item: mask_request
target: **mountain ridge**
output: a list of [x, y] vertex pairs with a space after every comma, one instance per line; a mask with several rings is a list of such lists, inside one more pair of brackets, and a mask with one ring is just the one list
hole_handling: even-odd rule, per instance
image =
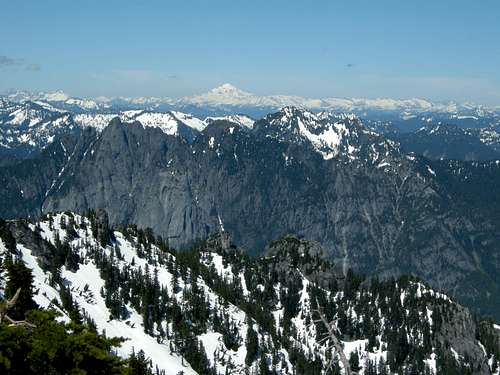
[[489, 107], [468, 102], [458, 103], [453, 101], [441, 102], [418, 98], [404, 99], [380, 98], [371, 99], [361, 98], [337, 98], [329, 97], [321, 99], [306, 98], [298, 96], [282, 95], [267, 95], [260, 96], [241, 90], [229, 83], [225, 83], [208, 91], [207, 93], [179, 98], [157, 97], [100, 97], [89, 99], [74, 98], [61, 91], [32, 93], [28, 92], [12, 92], [4, 94], [6, 98], [15, 101], [38, 100], [62, 104], [66, 104], [68, 108], [80, 106], [84, 110], [105, 109], [109, 108], [114, 100], [137, 105], [145, 105], [151, 108], [162, 105], [175, 106], [179, 107], [193, 105], [244, 107], [265, 107], [269, 109], [276, 109], [287, 106], [296, 106], [311, 109], [322, 109], [346, 111], [356, 111], [360, 112], [369, 110], [394, 111], [410, 111], [414, 113], [439, 112], [454, 114], [465, 114], [483, 117], [499, 110], [500, 106], [494, 107]]
[[[467, 193], [481, 186], [481, 178], [462, 178], [463, 173], [485, 175], [494, 186], [497, 164], [484, 171], [465, 164], [443, 166], [413, 154], [407, 154], [395, 143], [369, 129], [355, 117], [316, 113], [295, 108], [285, 108], [258, 121], [252, 129], [229, 121], [213, 121], [191, 140], [165, 133], [158, 127], [143, 126], [140, 122], [124, 123], [117, 118], [99, 133], [92, 128], [73, 136], [71, 143], [56, 143], [40, 155], [8, 168], [0, 168], [2, 196], [9, 197], [2, 205], [2, 215], [7, 218], [38, 216], [45, 212], [67, 210], [81, 212], [105, 207], [113, 224], [135, 223], [143, 227], [151, 227], [178, 246], [206, 237], [222, 225], [233, 236], [235, 243], [253, 253], [261, 252], [268, 241], [291, 232], [320, 242], [334, 260], [345, 268], [353, 265], [361, 272], [377, 272], [388, 277], [413, 271], [436, 287], [456, 292], [464, 303], [479, 305], [494, 314], [498, 314], [495, 297], [499, 288], [496, 240], [498, 236], [495, 212], [500, 200], [493, 194], [487, 197], [488, 205], [483, 207]], [[318, 142], [328, 131], [340, 136], [335, 144]], [[40, 165], [50, 166], [45, 171]]]
[[[96, 330], [129, 338], [117, 351], [119, 356], [128, 357], [133, 349], [142, 350], [159, 370], [182, 371], [187, 374], [267, 372], [272, 370], [282, 374], [322, 374], [331, 357], [328, 335], [324, 341], [325, 329], [317, 319], [316, 302], [321, 305], [325, 314], [334, 324], [342, 350], [349, 360], [351, 370], [363, 375], [416, 371], [423, 374], [456, 373], [497, 374], [500, 349], [494, 346], [500, 334], [500, 327], [488, 320], [475, 321], [470, 312], [445, 295], [432, 289], [417, 279], [409, 277], [366, 283], [361, 276], [348, 272], [346, 277], [339, 277], [316, 244], [290, 236], [271, 242], [265, 257], [258, 259], [247, 258], [233, 245], [225, 232], [219, 232], [185, 252], [176, 252], [150, 230], [132, 226], [111, 227], [104, 211], [91, 212], [81, 216], [70, 212], [49, 214], [37, 221], [21, 220], [0, 223], [0, 257], [13, 257], [25, 263], [32, 270], [36, 289], [35, 300], [42, 308], [59, 310], [61, 320], [68, 321], [76, 316], [94, 326]], [[346, 374], [347, 370], [340, 361], [333, 366], [339, 374]]]
[[[327, 160], [307, 138], [277, 139], [272, 136], [271, 118], [251, 130], [227, 122], [209, 125], [190, 143], [181, 138], [168, 135], [155, 128], [145, 128], [138, 124], [123, 124], [117, 121], [104, 129], [96, 139], [89, 139], [76, 157], [67, 162], [60, 176], [53, 176], [55, 188], [41, 201], [36, 202], [43, 212], [67, 210], [82, 212], [90, 208], [106, 208], [114, 225], [132, 220], [143, 227], [152, 227], [162, 235], [182, 238], [188, 242], [205, 237], [222, 223], [238, 244], [250, 251], [260, 251], [267, 241], [291, 232], [319, 241], [339, 263], [354, 264], [362, 271], [376, 270], [390, 276], [410, 269], [439, 286], [452, 289], [459, 283], [462, 297], [474, 300], [478, 295], [492, 307], [496, 304], [487, 294], [495, 294], [494, 268], [483, 266], [487, 259], [495, 256], [494, 242], [470, 244], [466, 236], [485, 236], [493, 241], [494, 225], [489, 218], [458, 211], [440, 179], [447, 174], [436, 173], [432, 164], [405, 153], [367, 131], [368, 138], [353, 144], [345, 144], [345, 151], [354, 146], [360, 150], [350, 155], [344, 152]], [[25, 190], [28, 178], [9, 188], [13, 195]], [[465, 275], [478, 271], [476, 284], [469, 284]], [[470, 251], [475, 251], [482, 261], [478, 264], [470, 260]], [[448, 258], [441, 257], [433, 264], [423, 260], [445, 253]], [[443, 275], [437, 269], [441, 267], [451, 267], [456, 271]], [[354, 129], [359, 126], [344, 118], [345, 126]], [[488, 292], [479, 288], [482, 279], [487, 280]], [[291, 135], [297, 122], [289, 120]], [[462, 235], [456, 230], [462, 226], [467, 230]], [[284, 112], [274, 114], [280, 119]], [[37, 215], [36, 210], [25, 213]]]

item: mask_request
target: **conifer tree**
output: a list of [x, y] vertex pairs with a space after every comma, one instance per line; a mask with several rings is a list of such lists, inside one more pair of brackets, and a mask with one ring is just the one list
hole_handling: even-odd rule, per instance
[[253, 324], [250, 318], [247, 318], [247, 322], [246, 345], [246, 353], [245, 362], [248, 367], [254, 362], [257, 357], [258, 353], [258, 337], [252, 326]]
[[361, 368], [359, 364], [359, 356], [357, 350], [356, 350], [352, 352], [349, 359], [349, 363], [352, 371], [356, 372], [360, 370]]
[[132, 375], [152, 375], [152, 369], [151, 371], [152, 365], [151, 360], [147, 358], [142, 348], [136, 355], [134, 348], [128, 360], [128, 367]]
[[0, 238], [9, 252], [14, 253], [16, 252], [16, 240], [7, 226], [6, 221], [0, 218]]
[[38, 308], [37, 304], [33, 301], [33, 280], [32, 271], [24, 265], [23, 261], [14, 261], [14, 262], [7, 264], [8, 279], [5, 290], [5, 294], [7, 298], [12, 298], [20, 288], [20, 293], [16, 303], [9, 312], [9, 316], [13, 319], [18, 320], [24, 319], [26, 313], [30, 310]]

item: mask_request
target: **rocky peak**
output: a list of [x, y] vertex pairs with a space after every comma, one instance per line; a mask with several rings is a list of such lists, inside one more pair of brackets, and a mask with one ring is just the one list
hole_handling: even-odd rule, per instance
[[253, 128], [255, 121], [255, 120], [248, 116], [244, 115], [227, 115], [229, 116], [211, 117], [207, 117], [204, 121], [204, 123], [208, 125], [215, 122], [220, 121], [227, 121], [237, 125], [251, 129]]
[[282, 272], [298, 271], [310, 280], [326, 287], [335, 282], [335, 280], [342, 277], [340, 270], [334, 268], [334, 263], [328, 260], [328, 255], [318, 242], [306, 240], [293, 235], [286, 235], [280, 239], [270, 242], [265, 251], [265, 259], [278, 270]]
[[270, 114], [263, 119], [256, 122], [255, 131], [267, 137], [274, 138], [281, 141], [308, 144], [326, 160], [335, 159], [351, 162], [356, 160], [376, 165], [389, 156], [401, 156], [397, 144], [381, 136], [364, 126], [357, 116], [350, 114], [334, 114], [327, 112], [314, 113], [310, 111], [291, 106], [287, 106], [275, 113]]

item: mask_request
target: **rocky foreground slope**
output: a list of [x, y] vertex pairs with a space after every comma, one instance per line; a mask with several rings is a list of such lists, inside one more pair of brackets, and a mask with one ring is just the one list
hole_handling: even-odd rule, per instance
[[[100, 211], [81, 216], [70, 212], [44, 215], [40, 220], [18, 220], [0, 223], [2, 261], [19, 259], [31, 268], [35, 279], [36, 301], [42, 308], [58, 310], [61, 320], [81, 319], [112, 336], [122, 336], [128, 339], [116, 352], [121, 356], [128, 356], [132, 349], [142, 349], [158, 368], [173, 374], [237, 374], [256, 373], [297, 374], [356, 373], [360, 374], [411, 373], [442, 374], [497, 374], [500, 355], [500, 327], [490, 320], [480, 320], [448, 296], [432, 289], [428, 285], [413, 277], [368, 280], [350, 271], [344, 273], [328, 260], [319, 244], [288, 236], [268, 244], [265, 257], [250, 259], [232, 245], [226, 232], [222, 232], [192, 246], [191, 250], [177, 252], [149, 229], [143, 230], [133, 226], [111, 227], [105, 212]], [[343, 366], [338, 352], [331, 348], [332, 341], [319, 318], [319, 310], [332, 324], [333, 331], [350, 365]]]

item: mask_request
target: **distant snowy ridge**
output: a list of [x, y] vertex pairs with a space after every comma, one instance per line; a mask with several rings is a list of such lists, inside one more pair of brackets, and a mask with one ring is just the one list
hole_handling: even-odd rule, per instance
[[[340, 154], [346, 155], [351, 159], [357, 159], [362, 149], [363, 139], [381, 137], [363, 125], [356, 115], [345, 113], [336, 114], [326, 111], [317, 113], [293, 106], [287, 106], [257, 121], [246, 115], [209, 116], [204, 119], [179, 111], [128, 110], [112, 113], [100, 112], [74, 113], [53, 108], [48, 104], [42, 105], [32, 102], [19, 103], [3, 102], [0, 111], [0, 144], [6, 148], [13, 148], [21, 146], [42, 148], [51, 143], [56, 137], [79, 128], [93, 128], [101, 133], [115, 117], [125, 123], [138, 122], [144, 127], [160, 129], [166, 135], [179, 136], [191, 143], [208, 125], [228, 122], [256, 133], [265, 132], [264, 136], [299, 143], [310, 143], [315, 150], [322, 155], [325, 160], [330, 159]], [[370, 149], [371, 159], [375, 160], [381, 155], [387, 154], [393, 147], [389, 140], [375, 139], [379, 144], [376, 148], [383, 146], [383, 150]], [[258, 129], [254, 128], [256, 123], [260, 124]]]
[[108, 109], [115, 105], [123, 105], [145, 109], [153, 109], [163, 106], [176, 107], [180, 108], [188, 106], [221, 108], [230, 107], [280, 108], [287, 106], [296, 106], [309, 109], [357, 112], [369, 111], [408, 112], [405, 116], [411, 116], [415, 113], [424, 113], [431, 112], [453, 114], [463, 117], [483, 117], [499, 111], [499, 107], [488, 107], [467, 102], [459, 103], [453, 101], [445, 102], [437, 102], [419, 98], [398, 99], [388, 98], [340, 98], [336, 97], [318, 98], [308, 98], [290, 95], [257, 95], [237, 88], [228, 82], [203, 94], [179, 98], [159, 97], [107, 97], [103, 96], [85, 99], [72, 97], [61, 91], [32, 93], [24, 91], [7, 93], [4, 97], [13, 101], [40, 100], [64, 106], [68, 108], [79, 108], [84, 112]]
[[249, 117], [244, 115], [235, 115], [216, 117], [208, 117], [203, 120], [190, 114], [177, 111], [158, 112], [142, 110], [131, 110], [113, 114], [79, 114], [74, 117], [77, 124], [86, 127], [94, 127], [100, 132], [106, 127], [113, 118], [118, 117], [125, 122], [139, 121], [144, 127], [155, 127], [159, 128], [165, 133], [171, 135], [178, 135], [178, 128], [180, 124], [186, 125], [194, 130], [199, 132], [204, 130], [207, 125], [217, 120], [228, 121], [241, 126], [252, 128], [255, 121]]
[[494, 110], [483, 106], [470, 103], [442, 102], [436, 102], [425, 99], [417, 98], [403, 99], [381, 98], [370, 99], [364, 98], [338, 98], [334, 97], [324, 98], [306, 98], [298, 96], [282, 95], [259, 96], [239, 89], [228, 83], [226, 83], [204, 94], [182, 98], [175, 103], [180, 104], [188, 104], [218, 106], [249, 106], [279, 108], [287, 106], [296, 106], [311, 109], [325, 109], [337, 111], [364, 111], [368, 110], [397, 111], [431, 112], [454, 113], [462, 111], [476, 111], [479, 116], [483, 116]]
[[[391, 134], [391, 120], [382, 121], [380, 124], [365, 118], [365, 114], [354, 111], [340, 112], [330, 109], [320, 111], [307, 108], [317, 105], [311, 102], [280, 107], [277, 111], [267, 107], [266, 113], [270, 113], [257, 121], [244, 114], [235, 114], [204, 116], [194, 108], [181, 104], [182, 98], [178, 103], [178, 107], [166, 109], [160, 107], [116, 110], [106, 109], [97, 106], [98, 110], [75, 110], [71, 103], [80, 108], [95, 108], [95, 102], [87, 102], [71, 98], [61, 92], [45, 94], [37, 94], [37, 98], [53, 101], [26, 101], [18, 102], [0, 99], [0, 148], [14, 150], [21, 146], [28, 155], [34, 149], [40, 149], [51, 143], [56, 137], [73, 131], [79, 128], [93, 128], [100, 132], [106, 128], [112, 119], [118, 117], [123, 123], [140, 122], [143, 127], [160, 129], [164, 134], [182, 137], [190, 143], [211, 123], [229, 122], [248, 130], [254, 130], [255, 124], [268, 120], [270, 125], [267, 136], [281, 140], [306, 141], [325, 159], [330, 159], [339, 155], [347, 156], [350, 160], [359, 159], [361, 154], [373, 161], [384, 155], [388, 156], [397, 145], [389, 139], [383, 139], [379, 134]], [[462, 129], [459, 125], [456, 130], [472, 137], [476, 137], [487, 146], [496, 149], [500, 149], [500, 138], [498, 130], [500, 116], [484, 119], [482, 131]], [[211, 91], [206, 105], [211, 105], [230, 97], [233, 113], [239, 113], [238, 100], [254, 100], [252, 94], [240, 91], [233, 86], [227, 84]], [[444, 129], [446, 122], [436, 121], [440, 117], [435, 113], [415, 115], [413, 111], [405, 110], [401, 114], [403, 121], [417, 121], [423, 126], [417, 134], [428, 129], [431, 134], [436, 129]], [[474, 114], [462, 115], [452, 114], [449, 121], [477, 118], [488, 113], [479, 107]], [[390, 100], [371, 102], [383, 108], [396, 108], [400, 102]], [[337, 107], [354, 108], [347, 100], [335, 100]], [[268, 104], [279, 105], [279, 101], [267, 102], [260, 100], [251, 101], [255, 106]], [[423, 108], [431, 108], [429, 102], [415, 100], [411, 102]], [[375, 164], [380, 167], [388, 165], [388, 161], [382, 159]], [[368, 143], [373, 144], [372, 149], [363, 151]], [[281, 113], [281, 118], [273, 118], [275, 113]], [[199, 103], [203, 95], [192, 102]], [[292, 102], [301, 103], [295, 96]], [[193, 114], [183, 110], [193, 109]], [[65, 106], [59, 106], [64, 99]], [[17, 94], [26, 99], [26, 95]], [[473, 108], [469, 103], [467, 108]]]
[[358, 117], [353, 114], [334, 114], [325, 111], [317, 113], [289, 106], [283, 108], [279, 111], [268, 115], [256, 123], [257, 131], [262, 133], [267, 137], [275, 138], [281, 141], [297, 143], [309, 143], [326, 161], [335, 157], [341, 157], [346, 161], [365, 161], [378, 167], [390, 166], [389, 161], [394, 157], [399, 157], [401, 154], [397, 144], [364, 126]]
[[254, 125], [255, 121], [255, 120], [248, 116], [244, 115], [226, 115], [228, 116], [210, 117], [205, 118], [204, 123], [208, 125], [209, 124], [215, 121], [228, 121], [239, 125], [247, 128], [252, 129]]
[[[297, 106], [312, 109], [332, 109], [345, 111], [373, 109], [388, 110], [408, 109], [428, 111], [438, 106], [432, 102], [422, 99], [410, 99], [406, 100], [386, 99], [362, 99], [334, 98], [316, 99], [297, 96], [278, 95], [272, 96], [258, 96], [241, 90], [230, 84], [226, 83], [219, 87], [213, 89], [206, 93], [201, 95], [182, 98], [181, 103], [202, 105], [221, 106], [219, 105], [270, 107], [278, 108], [288, 106]], [[450, 111], [456, 110], [456, 106], [450, 103], [445, 107], [438, 105], [440, 110], [446, 109]]]

